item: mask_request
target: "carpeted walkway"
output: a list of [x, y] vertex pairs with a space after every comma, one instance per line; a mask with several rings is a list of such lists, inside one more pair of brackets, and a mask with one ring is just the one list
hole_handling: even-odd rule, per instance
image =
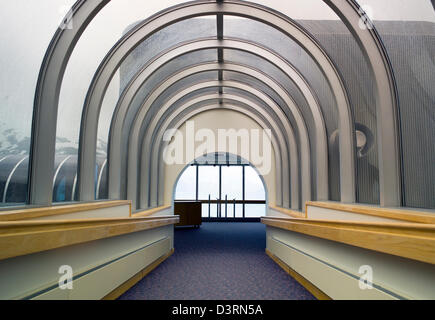
[[172, 300], [196, 299], [207, 300], [232, 300], [315, 299], [310, 293], [286, 273], [265, 254], [265, 226], [260, 223], [203, 223], [200, 229], [175, 229], [175, 253], [147, 276], [119, 298], [122, 299], [151, 300], [167, 299]]

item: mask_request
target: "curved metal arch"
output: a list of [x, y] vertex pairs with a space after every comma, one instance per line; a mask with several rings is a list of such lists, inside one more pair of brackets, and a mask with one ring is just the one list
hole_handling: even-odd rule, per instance
[[[135, 163], [131, 164], [134, 161], [129, 162], [129, 174], [132, 174], [133, 180], [129, 180], [129, 188], [132, 192], [129, 193], [134, 197], [137, 186], [137, 182], [136, 182], [138, 162], [140, 161], [141, 174], [140, 186], [141, 196], [140, 202], [141, 206], [146, 207], [148, 204], [148, 197], [150, 177], [149, 171], [151, 166], [146, 163], [148, 155], [145, 147], [141, 147], [141, 157], [137, 157]], [[287, 169], [286, 174], [281, 174], [281, 172], [289, 167], [289, 152], [284, 133], [282, 131], [281, 126], [277, 124], [279, 120], [267, 114], [262, 113], [262, 116], [268, 118], [270, 122], [274, 124], [273, 128], [279, 141], [278, 145], [281, 151], [278, 159], [283, 162], [276, 168], [276, 173], [278, 177], [277, 181], [284, 179], [286, 176], [289, 181], [291, 179]], [[192, 99], [176, 110], [182, 110], [197, 104], [205, 103], [211, 100], [215, 105], [217, 100], [227, 98], [240, 104], [255, 109], [257, 113], [261, 113], [265, 109], [262, 107], [245, 98], [234, 95], [225, 95], [214, 93], [216, 94], [206, 94]], [[281, 187], [277, 190], [277, 195], [281, 194], [284, 195], [284, 188], [288, 189], [289, 185], [288, 180], [285, 184], [284, 181], [280, 183]], [[296, 175], [293, 175], [292, 185], [297, 188], [298, 180]], [[290, 158], [295, 162], [292, 166], [293, 168], [297, 167], [297, 162], [298, 158], [296, 153], [296, 157]], [[276, 200], [282, 202], [283, 195], [281, 198]], [[144, 172], [149, 174], [145, 176]], [[168, 117], [172, 117], [170, 113]]]
[[[129, 184], [129, 194], [128, 198], [132, 199], [136, 199], [137, 195], [136, 194], [137, 172], [131, 168], [137, 168], [137, 162], [139, 151], [139, 141], [143, 141], [139, 137], [144, 119], [150, 107], [158, 96], [163, 92], [171, 85], [178, 80], [183, 79], [183, 71], [176, 76], [170, 77], [162, 82], [146, 99], [137, 113], [140, 114], [135, 117], [134, 124], [131, 129], [128, 141], [128, 167], [130, 168], [127, 173]], [[198, 65], [197, 67], [188, 68], [193, 73], [200, 72], [202, 65]], [[121, 152], [118, 153], [114, 152], [109, 152], [110, 157], [114, 156], [119, 158]], [[278, 198], [277, 203], [281, 205], [282, 200]], [[216, 65], [214, 62], [209, 65]]]
[[[158, 143], [153, 145], [153, 152], [155, 152], [154, 162], [158, 166], [156, 171], [158, 175], [154, 175], [154, 187], [157, 186], [159, 190], [153, 189], [158, 192], [153, 205], [158, 205], [163, 202], [164, 176], [163, 171], [164, 167], [160, 160], [162, 157], [163, 148], [169, 143], [167, 141], [163, 141], [162, 137], [165, 131], [169, 128], [177, 129], [186, 121], [195, 115], [208, 110], [217, 109], [226, 109], [239, 112], [247, 116], [259, 124], [263, 129], [267, 129], [271, 128], [271, 124], [277, 120], [272, 117], [260, 113], [257, 106], [253, 105], [249, 105], [241, 101], [231, 99], [233, 98], [238, 99], [238, 97], [224, 94], [227, 101], [232, 101], [229, 103], [218, 104], [211, 99], [203, 100], [199, 103], [204, 105], [194, 104], [185, 109], [180, 108], [165, 119], [158, 129], [157, 138]], [[279, 160], [282, 159], [282, 154], [288, 152], [287, 150], [282, 150], [280, 145], [283, 144], [283, 134], [278, 130], [272, 129], [271, 140], [275, 156], [275, 164], [276, 170], [275, 174], [276, 196], [279, 197], [280, 187], [283, 183], [281, 174], [280, 173], [282, 165]], [[215, 94], [214, 96], [215, 100], [219, 95]], [[284, 142], [284, 148], [287, 148], [286, 144]], [[213, 99], [213, 94], [209, 96]]]
[[[325, 1], [340, 18], [351, 32], [362, 51], [373, 74], [376, 85], [377, 118], [379, 181], [380, 195], [380, 202], [381, 206], [400, 206], [402, 202], [401, 143], [400, 139], [399, 116], [399, 106], [397, 88], [392, 66], [382, 40], [373, 24], [355, 0], [347, 0], [345, 5], [339, 0], [329, 0]], [[361, 28], [359, 24], [362, 18], [367, 24], [367, 28]]]
[[[109, 190], [110, 198], [119, 198], [120, 194], [121, 164], [121, 134], [124, 123], [124, 119], [132, 101], [143, 84], [148, 78], [152, 74], [162, 65], [183, 53], [212, 48], [227, 48], [249, 52], [259, 56], [277, 67], [290, 77], [303, 94], [312, 112], [316, 128], [316, 172], [319, 200], [328, 200], [328, 166], [326, 129], [320, 106], [316, 97], [307, 82], [295, 67], [277, 54], [258, 45], [250, 42], [231, 39], [227, 39], [223, 41], [207, 39], [203, 39], [179, 45], [157, 58], [137, 72], [122, 94], [117, 104], [112, 120], [109, 138]], [[210, 70], [223, 70], [232, 66], [231, 70], [249, 74], [260, 79], [267, 85], [272, 87], [287, 105], [295, 119], [300, 136], [304, 136], [307, 129], [301, 113], [290, 95], [275, 81], [263, 73], [251, 67], [234, 64], [222, 63], [211, 63], [196, 66], [184, 70], [167, 79], [165, 87], [160, 86], [151, 93], [139, 110], [148, 109], [156, 98], [171, 84], [187, 75]], [[139, 111], [132, 128], [136, 128], [137, 123], [142, 123], [146, 112]], [[303, 178], [310, 177], [309, 167], [303, 171]], [[139, 132], [134, 130], [133, 136], [135, 140]], [[308, 158], [301, 161], [309, 163]], [[308, 148], [307, 142], [302, 148]], [[353, 152], [348, 149], [347, 154]], [[311, 193], [311, 186], [307, 185], [309, 189]]]
[[[36, 91], [32, 129], [31, 157], [29, 175], [29, 181], [30, 202], [34, 204], [50, 204], [52, 191], [49, 178], [53, 173], [53, 168], [55, 149], [55, 137], [58, 103], [60, 88], [67, 63], [78, 40], [86, 27], [98, 13], [110, 0], [100, 0], [92, 1], [78, 0], [71, 10], [73, 19], [77, 27], [72, 30], [58, 29], [50, 44], [41, 67]], [[386, 51], [382, 46], [382, 41], [374, 29], [370, 28], [360, 29], [358, 25], [362, 14], [354, 0], [343, 1], [339, 0], [324, 0], [341, 18], [351, 31], [368, 59], [368, 63], [374, 75], [377, 86], [377, 97], [380, 102], [378, 116], [379, 151], [381, 198], [381, 205], [400, 205], [400, 151], [398, 138], [397, 97], [393, 73]], [[313, 44], [319, 48], [316, 42], [299, 26], [289, 18], [270, 9], [251, 3], [235, 1], [220, 3], [209, 3], [199, 2], [183, 4], [173, 7], [146, 20], [125, 36], [130, 37], [138, 28], [160, 17], [165, 13], [172, 13], [176, 10], [188, 9], [185, 18], [210, 14], [218, 14], [237, 15], [263, 22], [289, 35], [301, 44]], [[297, 39], [291, 29], [296, 29], [297, 34], [309, 39]], [[341, 201], [350, 200], [356, 196], [354, 194], [349, 197]], [[314, 52], [309, 52], [319, 64]], [[191, 8], [200, 8], [199, 13]], [[341, 135], [345, 137], [346, 133], [342, 130]], [[354, 190], [354, 186], [340, 186], [349, 187]]]
[[[258, 100], [268, 106], [271, 111], [276, 114], [278, 119], [285, 131], [285, 135], [288, 139], [291, 158], [289, 162], [287, 156], [284, 163], [290, 163], [291, 197], [289, 195], [289, 187], [288, 183], [283, 183], [283, 206], [288, 207], [290, 198], [292, 209], [299, 209], [299, 185], [298, 176], [299, 163], [297, 143], [294, 135], [293, 128], [283, 112], [277, 104], [265, 94], [247, 85], [232, 81], [207, 81], [209, 82], [200, 83], [181, 91], [166, 102], [153, 117], [151, 122], [148, 126], [142, 140], [142, 159], [144, 165], [140, 168], [148, 170], [146, 171], [141, 170], [141, 175], [146, 179], [151, 176], [154, 171], [151, 165], [154, 164], [150, 160], [151, 155], [149, 146], [154, 144], [153, 137], [155, 138], [153, 133], [159, 121], [170, 107], [177, 101], [189, 94], [203, 88], [216, 87], [230, 87], [238, 89], [245, 92], [253, 94]], [[288, 169], [285, 165], [282, 170], [284, 177], [288, 177]], [[239, 100], [252, 102], [250, 99], [240, 97]], [[309, 164], [310, 154], [304, 155], [308, 160], [308, 170]], [[180, 108], [184, 107], [190, 103], [190, 101], [179, 107]], [[304, 200], [310, 194], [304, 194], [303, 196]], [[204, 98], [192, 98], [191, 100], [200, 99]], [[150, 206], [153, 200], [151, 196]], [[153, 182], [151, 179], [151, 188]], [[140, 191], [145, 194], [142, 190]]]
[[[128, 160], [129, 161], [128, 168], [128, 198], [134, 198], [136, 194], [137, 168], [138, 155], [132, 157], [130, 153]], [[141, 201], [142, 204], [148, 203], [148, 191], [143, 191], [144, 190], [148, 190], [148, 184], [142, 187], [142, 192], [143, 198]], [[129, 144], [129, 149], [133, 149], [137, 150], [138, 144], [133, 143], [130, 139]], [[148, 180], [149, 172], [144, 170], [143, 168], [141, 176], [146, 175], [146, 180]], [[288, 196], [288, 188], [289, 186], [287, 182], [287, 185], [284, 185], [285, 192]], [[296, 171], [298, 166], [297, 162], [292, 166]], [[145, 164], [141, 167], [149, 169], [149, 165]], [[295, 145], [295, 150], [292, 151], [297, 155], [297, 150]], [[146, 144], [145, 139], [143, 139], [143, 144], [147, 145]], [[299, 158], [295, 157], [294, 161], [297, 161]], [[145, 148], [143, 146], [142, 151], [142, 155], [143, 153]], [[284, 168], [284, 170], [287, 170], [287, 164]], [[297, 186], [297, 180], [293, 185]], [[264, 108], [260, 109], [264, 112]], [[213, 98], [217, 98], [214, 95]], [[276, 128], [280, 128], [278, 125]], [[147, 157], [149, 155], [145, 153]], [[288, 176], [286, 173], [284, 176]]]
[[[154, 18], [138, 24], [114, 46], [103, 61], [96, 73], [89, 89], [83, 110], [79, 149], [79, 188], [82, 200], [88, 200], [94, 187], [90, 174], [94, 168], [90, 163], [95, 163], [95, 150], [99, 113], [106, 89], [115, 72], [126, 57], [140, 42], [167, 25], [192, 17], [220, 13], [233, 15], [249, 16], [256, 8], [235, 2], [226, 2], [217, 6], [213, 3], [197, 3], [190, 6], [169, 10]], [[355, 189], [355, 164], [354, 131], [351, 110], [345, 88], [338, 72], [327, 54], [313, 38], [295, 23], [284, 17], [262, 11], [258, 8], [262, 13], [261, 17], [255, 16], [256, 20], [269, 23], [264, 15], [270, 14], [270, 18], [276, 20], [275, 27], [301, 45], [313, 58], [323, 72], [334, 94], [338, 106], [340, 141], [339, 139], [340, 150], [349, 150], [348, 155], [340, 151], [340, 164], [344, 169], [340, 175], [340, 181], [342, 201], [354, 203], [356, 194]]]

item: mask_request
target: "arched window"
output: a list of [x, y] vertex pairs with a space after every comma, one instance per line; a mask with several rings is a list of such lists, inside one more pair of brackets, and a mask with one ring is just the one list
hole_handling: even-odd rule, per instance
[[236, 218], [257, 218], [265, 215], [266, 205], [266, 192], [264, 184], [261, 178], [255, 169], [249, 164], [243, 161], [238, 157], [230, 159], [229, 154], [216, 154], [216, 157], [208, 157], [206, 162], [198, 159], [183, 171], [178, 180], [175, 190], [175, 201], [193, 201], [202, 203], [202, 218], [225, 218], [229, 219]]

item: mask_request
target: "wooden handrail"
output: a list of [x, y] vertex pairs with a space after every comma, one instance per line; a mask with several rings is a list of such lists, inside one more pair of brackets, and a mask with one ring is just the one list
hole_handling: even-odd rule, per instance
[[179, 216], [160, 216], [158, 217], [137, 217], [115, 218], [83, 219], [72, 220], [24, 221], [0, 222], [0, 260], [23, 255], [54, 249], [67, 246], [116, 236], [155, 228], [171, 224], [175, 224], [179, 222]]
[[113, 201], [102, 201], [87, 203], [80, 203], [64, 205], [59, 205], [47, 207], [34, 208], [13, 210], [7, 211], [0, 211], [0, 221], [17, 221], [30, 219], [35, 218], [52, 216], [65, 214], [69, 214], [93, 210], [114, 207], [128, 205], [130, 206], [130, 217], [131, 215], [131, 200], [115, 200]]
[[359, 214], [375, 216], [394, 219], [411, 222], [431, 224], [435, 224], [435, 213], [427, 213], [423, 211], [419, 211], [407, 209], [393, 208], [385, 208], [367, 205], [357, 204], [347, 204], [335, 202], [312, 201], [308, 201], [306, 204], [306, 208], [305, 212], [307, 212], [307, 207], [310, 206], [347, 212]]
[[269, 208], [280, 212], [281, 213], [285, 214], [291, 217], [298, 218], [306, 218], [306, 213], [290, 209], [274, 206], [270, 205]]
[[170, 208], [172, 206], [168, 205], [166, 206], [162, 206], [146, 210], [138, 212], [132, 214], [132, 217], [144, 217], [152, 215], [160, 211], [162, 211]]
[[366, 222], [307, 219], [262, 217], [262, 222], [266, 225], [305, 234], [316, 237], [389, 254], [433, 264], [435, 264], [435, 224], [403, 223]]

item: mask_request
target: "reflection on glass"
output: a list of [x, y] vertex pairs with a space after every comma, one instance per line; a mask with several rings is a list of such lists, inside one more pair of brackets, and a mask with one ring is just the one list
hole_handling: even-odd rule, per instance
[[55, 160], [55, 174], [53, 180], [53, 202], [73, 201], [73, 189], [74, 181], [76, 174], [77, 156], [57, 156]]
[[100, 170], [99, 179], [97, 183], [96, 189], [97, 195], [97, 199], [108, 199], [108, 190], [107, 171], [107, 161], [105, 166]]
[[27, 189], [28, 156], [17, 156], [0, 157], [0, 205], [14, 205], [26, 203]]
[[14, 1], [1, 1], [0, 20], [0, 41], [3, 45], [0, 54], [0, 192], [0, 206], [22, 204], [26, 202], [27, 194], [28, 158], [30, 147], [30, 141], [35, 90], [40, 69], [43, 58], [51, 39], [62, 20], [76, 0], [40, 0], [36, 1], [14, 0]]
[[175, 198], [177, 200], [192, 200], [196, 199], [196, 167], [194, 166], [189, 166], [183, 173], [180, 178], [177, 185], [176, 189]]

